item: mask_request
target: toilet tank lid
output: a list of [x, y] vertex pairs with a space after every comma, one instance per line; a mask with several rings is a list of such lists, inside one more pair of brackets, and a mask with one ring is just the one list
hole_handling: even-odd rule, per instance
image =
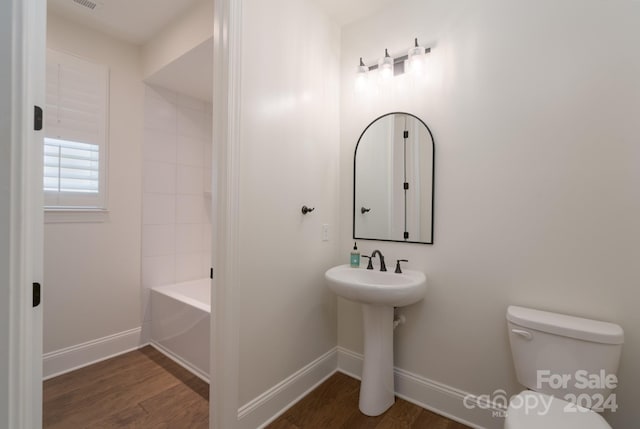
[[624, 333], [622, 328], [616, 324], [560, 314], [516, 306], [509, 306], [507, 310], [507, 320], [517, 325], [552, 334], [594, 342], [606, 344], [622, 344], [624, 341]]

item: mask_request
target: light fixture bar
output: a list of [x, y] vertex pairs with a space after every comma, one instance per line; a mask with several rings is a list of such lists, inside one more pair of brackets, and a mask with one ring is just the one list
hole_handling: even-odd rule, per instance
[[[404, 61], [408, 60], [408, 54], [404, 54], [404, 55], [397, 57], [393, 57], [394, 62], [394, 66], [396, 66], [399, 64], [404, 64]], [[378, 69], [379, 65], [376, 63], [368, 67], [365, 63], [365, 65], [369, 70], [370, 71]], [[431, 48], [427, 47], [426, 49], [425, 47], [425, 54], [427, 54], [431, 52]], [[402, 72], [398, 73], [393, 73], [396, 74], [401, 74], [405, 71], [402, 68]]]

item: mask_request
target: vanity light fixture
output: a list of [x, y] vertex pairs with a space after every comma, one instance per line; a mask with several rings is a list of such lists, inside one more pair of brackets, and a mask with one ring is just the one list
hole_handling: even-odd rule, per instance
[[[384, 57], [377, 62], [379, 63], [368, 66], [361, 59], [356, 74], [356, 82], [366, 82], [368, 72], [378, 69], [381, 77], [385, 79], [397, 75], [405, 74], [405, 62], [407, 62], [409, 70], [420, 73], [424, 68], [426, 54], [431, 52], [431, 48], [419, 46], [417, 38], [414, 38], [414, 45], [409, 49], [407, 54], [396, 57], [391, 57], [386, 48]], [[357, 86], [362, 87], [364, 84], [357, 83]]]
[[394, 60], [389, 54], [387, 49], [385, 47], [385, 54], [383, 58], [379, 60], [379, 65], [380, 75], [383, 79], [387, 79], [391, 78], [394, 74]]
[[407, 57], [408, 57], [409, 71], [416, 73], [421, 73], [424, 68], [424, 63], [426, 55], [425, 52], [426, 52], [425, 48], [419, 46], [417, 37], [414, 41], [414, 47], [409, 49]]
[[367, 84], [368, 77], [369, 67], [366, 66], [363, 61], [361, 57], [360, 59], [360, 63], [357, 69], [356, 76], [356, 88], [359, 89], [364, 89]]

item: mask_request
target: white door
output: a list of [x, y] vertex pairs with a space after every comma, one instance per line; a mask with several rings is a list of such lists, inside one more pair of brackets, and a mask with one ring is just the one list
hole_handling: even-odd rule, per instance
[[46, 20], [46, 0], [9, 0], [0, 2], [0, 427], [15, 429], [36, 429], [42, 427], [42, 304], [34, 307], [34, 283], [42, 284], [43, 215], [42, 198], [42, 148], [43, 132], [34, 130], [35, 122], [34, 106], [44, 107]]

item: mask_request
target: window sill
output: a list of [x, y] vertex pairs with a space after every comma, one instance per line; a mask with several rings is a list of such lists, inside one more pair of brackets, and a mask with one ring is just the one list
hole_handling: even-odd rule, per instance
[[44, 224], [55, 223], [99, 223], [106, 222], [109, 217], [109, 211], [105, 209], [91, 208], [83, 208], [79, 209], [71, 208], [45, 208], [44, 217]]

